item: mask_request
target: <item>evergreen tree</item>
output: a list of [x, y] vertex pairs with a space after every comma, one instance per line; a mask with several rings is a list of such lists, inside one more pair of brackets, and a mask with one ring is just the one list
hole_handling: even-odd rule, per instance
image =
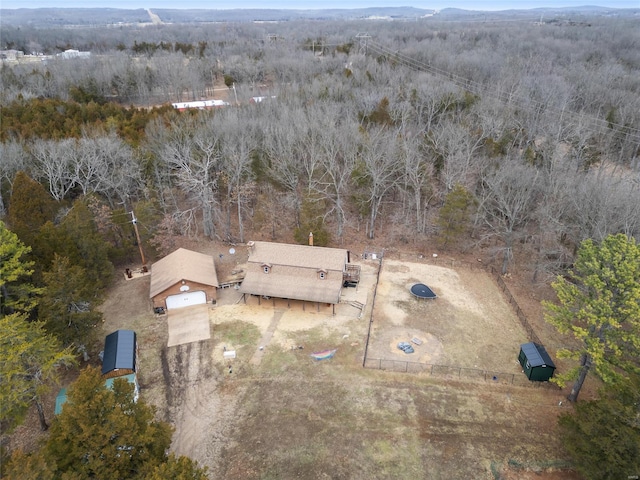
[[10, 457], [10, 461], [2, 462], [2, 470], [0, 473], [3, 478], [14, 480], [28, 480], [32, 479], [45, 480], [55, 480], [53, 468], [48, 464], [40, 451], [29, 454], [24, 453], [22, 450], [15, 450]]
[[26, 246], [18, 239], [17, 235], [10, 231], [2, 221], [0, 221], [0, 314], [6, 314], [16, 312], [28, 313], [36, 306], [36, 296], [42, 292], [27, 281], [33, 273], [33, 262], [25, 259], [26, 255], [31, 251], [30, 247]]
[[469, 224], [470, 212], [474, 202], [472, 194], [460, 184], [456, 184], [454, 188], [448, 192], [444, 200], [444, 204], [440, 210], [437, 222], [439, 228], [438, 239], [440, 246], [444, 248], [462, 236], [469, 229]]
[[91, 339], [91, 335], [96, 325], [102, 318], [101, 313], [93, 310], [93, 306], [97, 300], [96, 290], [89, 281], [83, 268], [77, 265], [72, 265], [68, 258], [59, 256], [56, 253], [50, 270], [44, 274], [45, 289], [39, 305], [39, 318], [43, 323], [46, 329], [60, 340], [64, 346], [77, 345], [75, 346], [86, 345]]
[[559, 381], [576, 380], [568, 399], [575, 402], [584, 381], [593, 366], [597, 375], [607, 384], [614, 384], [630, 372], [637, 372], [640, 368], [640, 245], [623, 234], [607, 236], [599, 245], [589, 239], [583, 242], [577, 254], [573, 269], [568, 272], [567, 278], [559, 277], [552, 285], [558, 297], [558, 303], [545, 302], [546, 319], [562, 333], [571, 333], [580, 345], [576, 348], [560, 350], [557, 355], [580, 360], [578, 367], [558, 377]]
[[325, 204], [322, 199], [312, 197], [308, 197], [303, 200], [300, 213], [300, 226], [294, 229], [294, 238], [297, 243], [307, 245], [309, 241], [309, 234], [313, 232], [313, 245], [318, 246], [328, 246], [330, 239], [330, 235], [325, 226], [323, 217]]
[[186, 457], [166, 454], [171, 442], [171, 428], [167, 423], [154, 420], [155, 410], [141, 399], [134, 401], [132, 384], [124, 379], [115, 379], [112, 388], [106, 388], [104, 379], [98, 369], [90, 367], [82, 371], [78, 379], [68, 390], [68, 397], [62, 411], [52, 423], [48, 438], [40, 449], [30, 454], [17, 451], [13, 453], [3, 472], [8, 480], [34, 479], [47, 480], [59, 479], [70, 480], [82, 480], [90, 478], [140, 480], [207, 480], [207, 469], [198, 467], [197, 463]]
[[21, 171], [16, 174], [13, 184], [12, 192], [9, 204], [7, 221], [11, 228], [25, 244], [31, 246], [35, 236], [42, 225], [49, 221], [53, 221], [56, 211], [56, 205], [53, 199], [41, 184], [31, 178], [24, 172]]
[[189, 458], [184, 456], [177, 457], [173, 454], [170, 454], [166, 461], [155, 467], [152, 472], [145, 476], [145, 480], [164, 480], [168, 479], [177, 480], [208, 480], [206, 467], [202, 468], [198, 467], [197, 463]]
[[124, 379], [116, 379], [112, 389], [106, 387], [104, 379], [97, 368], [88, 368], [82, 371], [78, 379], [68, 390], [68, 400], [64, 405], [61, 413], [52, 424], [49, 437], [44, 448], [44, 456], [48, 464], [53, 466], [57, 476], [78, 475], [82, 478], [127, 479], [144, 478], [144, 471], [150, 471], [166, 461], [165, 453], [171, 442], [171, 428], [167, 423], [154, 420], [155, 410], [141, 399], [136, 402], [133, 396], [133, 385]]
[[93, 288], [101, 289], [107, 285], [113, 273], [113, 266], [109, 259], [109, 245], [99, 232], [92, 213], [83, 198], [75, 202], [72, 208], [61, 222], [60, 227], [66, 236], [71, 239], [71, 243], [66, 246], [66, 250], [58, 253], [68, 258], [72, 264], [81, 266], [85, 271], [87, 280]]
[[577, 404], [574, 413], [564, 413], [559, 419], [560, 431], [565, 448], [571, 456], [578, 471], [588, 480], [613, 480], [631, 478], [640, 472], [640, 377], [634, 376], [634, 380], [620, 383], [614, 388], [608, 387], [599, 399]]
[[49, 390], [52, 382], [56, 380], [59, 368], [72, 365], [75, 361], [70, 351], [61, 348], [56, 338], [46, 334], [41, 325], [36, 322], [28, 322], [24, 315], [14, 313], [0, 317], [0, 421], [12, 428], [20, 424], [29, 407], [34, 403], [37, 409], [42, 430], [48, 429], [41, 398]]
[[67, 233], [64, 229], [57, 226], [52, 222], [48, 221], [42, 226], [34, 237], [32, 245], [32, 256], [35, 261], [35, 268], [34, 279], [40, 284], [44, 283], [43, 276], [44, 272], [50, 269], [56, 254], [62, 256], [77, 259], [79, 255], [76, 250], [74, 241]]

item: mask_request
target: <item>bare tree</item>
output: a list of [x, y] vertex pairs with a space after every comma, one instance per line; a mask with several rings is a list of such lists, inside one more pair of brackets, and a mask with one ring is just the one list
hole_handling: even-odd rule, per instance
[[[317, 190], [321, 197], [328, 201], [330, 205], [327, 215], [335, 214], [337, 222], [337, 237], [341, 240], [344, 230], [348, 197], [350, 189], [351, 179], [358, 154], [358, 145], [357, 140], [359, 134], [355, 124], [346, 123], [342, 124], [323, 125], [319, 132], [321, 167], [321, 174], [316, 185]], [[336, 117], [327, 116], [331, 119]]]
[[483, 143], [484, 137], [477, 132], [471, 132], [461, 121], [448, 120], [442, 122], [435, 127], [431, 138], [434, 150], [442, 158], [442, 165], [439, 175], [446, 191], [451, 191], [456, 184], [471, 187], [481, 167], [477, 154]]
[[215, 222], [219, 212], [218, 190], [221, 159], [219, 140], [206, 125], [194, 125], [190, 126], [185, 124], [178, 127], [173, 138], [166, 143], [160, 153], [161, 159], [170, 170], [176, 186], [183, 191], [191, 202], [198, 206], [202, 216], [203, 234], [210, 238], [214, 238], [216, 234]]
[[598, 169], [573, 176], [574, 186], [571, 197], [571, 203], [566, 220], [575, 226], [576, 245], [588, 238], [599, 241], [611, 234], [624, 233], [630, 236], [637, 235], [640, 231], [640, 186], [630, 174], [626, 168], [617, 168], [613, 165], [602, 164]]
[[299, 225], [300, 208], [302, 203], [302, 191], [304, 187], [302, 183], [303, 167], [297, 156], [298, 150], [298, 131], [295, 122], [291, 123], [280, 118], [275, 118], [265, 133], [264, 147], [269, 163], [267, 170], [269, 177], [274, 183], [282, 187], [290, 198], [293, 206], [296, 226]]
[[362, 135], [361, 150], [356, 168], [354, 172], [354, 178], [362, 193], [362, 199], [368, 210], [367, 235], [369, 239], [375, 238], [375, 226], [382, 204], [388, 193], [394, 189], [397, 185], [401, 165], [398, 161], [397, 154], [395, 132], [383, 129], [373, 129]]
[[16, 141], [10, 141], [5, 143], [0, 142], [0, 218], [6, 214], [6, 209], [2, 194], [6, 185], [8, 187], [7, 191], [10, 196], [11, 190], [13, 180], [17, 172], [26, 170], [27, 162], [27, 155], [21, 143]]
[[423, 146], [423, 135], [407, 137], [403, 136], [399, 141], [399, 153], [402, 169], [400, 184], [402, 189], [405, 193], [409, 200], [410, 210], [414, 213], [415, 229], [417, 233], [424, 233], [426, 230], [426, 216], [428, 201], [427, 199], [431, 192], [431, 184], [433, 176], [433, 163], [428, 156]]
[[114, 200], [119, 200], [120, 203], [128, 203], [130, 197], [136, 196], [142, 183], [140, 167], [131, 148], [114, 134], [91, 136], [85, 133], [77, 144], [76, 161], [74, 167], [74, 183], [80, 186], [84, 194], [94, 192], [103, 195], [114, 207]]
[[75, 140], [69, 139], [60, 141], [36, 139], [30, 144], [29, 150], [33, 159], [36, 178], [44, 180], [48, 183], [49, 191], [54, 199], [61, 201], [74, 186], [73, 169], [76, 151], [75, 144]]
[[500, 237], [504, 245], [502, 249], [503, 253], [502, 274], [506, 273], [510, 262], [513, 256], [513, 246], [518, 237], [525, 233], [524, 229], [533, 217], [535, 210], [535, 203], [539, 193], [539, 172], [534, 168], [521, 163], [519, 159], [505, 158], [498, 167], [484, 172], [482, 176], [479, 193], [479, 205], [478, 212], [488, 229], [490, 236], [496, 235]]
[[227, 204], [226, 235], [227, 239], [231, 239], [231, 205], [235, 203], [237, 216], [239, 241], [244, 243], [244, 217], [243, 213], [247, 204], [255, 193], [255, 180], [251, 165], [258, 142], [256, 129], [250, 128], [250, 119], [242, 116], [240, 110], [230, 110], [224, 115], [218, 115], [222, 140], [221, 153], [227, 188]]

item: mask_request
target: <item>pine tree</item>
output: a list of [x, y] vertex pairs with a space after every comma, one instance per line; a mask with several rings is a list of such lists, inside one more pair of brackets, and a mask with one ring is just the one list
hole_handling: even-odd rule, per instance
[[640, 377], [636, 376], [630, 380], [604, 390], [598, 399], [577, 404], [574, 412], [561, 415], [559, 419], [560, 433], [565, 448], [572, 458], [577, 469], [587, 480], [610, 480], [631, 478], [640, 471]]
[[48, 332], [52, 333], [61, 341], [64, 346], [74, 346], [86, 345], [91, 339], [91, 335], [96, 325], [102, 318], [101, 313], [94, 310], [93, 308], [98, 299], [96, 290], [89, 281], [83, 268], [77, 265], [72, 265], [68, 258], [59, 256], [56, 253], [50, 270], [44, 274], [45, 286], [39, 307], [39, 318], [43, 323]]
[[7, 314], [15, 312], [29, 313], [36, 306], [37, 296], [42, 291], [28, 282], [32, 274], [34, 262], [30, 261], [25, 258], [31, 250], [20, 241], [15, 233], [11, 232], [1, 220], [0, 223], [0, 314]]
[[599, 245], [589, 239], [581, 244], [573, 269], [568, 272], [567, 278], [559, 277], [552, 285], [558, 297], [558, 303], [545, 302], [546, 319], [562, 333], [570, 333], [578, 342], [578, 348], [560, 350], [557, 355], [579, 360], [579, 365], [574, 369], [558, 377], [559, 381], [576, 380], [568, 399], [575, 402], [585, 379], [592, 369], [605, 384], [614, 384], [624, 378], [626, 373], [640, 370], [640, 245], [623, 234], [607, 236]]
[[11, 228], [25, 244], [31, 246], [34, 238], [40, 227], [48, 221], [52, 221], [55, 217], [56, 205], [54, 200], [41, 184], [31, 178], [24, 172], [20, 171], [15, 175], [9, 204], [7, 221]]
[[469, 229], [469, 220], [471, 208], [474, 202], [472, 194], [460, 184], [456, 184], [454, 188], [446, 194], [444, 204], [440, 210], [437, 222], [439, 228], [438, 239], [440, 246], [444, 248], [462, 236]]
[[42, 430], [48, 429], [41, 398], [50, 389], [52, 384], [56, 379], [60, 367], [73, 365], [76, 361], [70, 351], [61, 348], [56, 338], [46, 333], [38, 322], [28, 322], [25, 315], [14, 313], [0, 317], [0, 421], [12, 428], [20, 424], [29, 407], [34, 403], [37, 409]]
[[109, 478], [128, 479], [141, 478], [141, 472], [151, 470], [166, 461], [165, 451], [170, 447], [172, 430], [168, 424], [154, 419], [155, 409], [140, 399], [136, 402], [133, 396], [133, 385], [125, 379], [115, 379], [113, 389], [107, 388], [99, 369], [88, 368], [82, 371], [78, 379], [68, 390], [68, 399], [59, 415], [52, 424], [48, 440], [44, 448], [44, 455], [49, 465], [55, 465], [54, 469], [58, 475], [78, 474], [83, 478]]

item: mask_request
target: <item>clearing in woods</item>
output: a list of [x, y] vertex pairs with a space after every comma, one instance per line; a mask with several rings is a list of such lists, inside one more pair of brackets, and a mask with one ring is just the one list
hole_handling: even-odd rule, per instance
[[[168, 348], [166, 317], [152, 315], [148, 299], [149, 277], [117, 281], [103, 307], [106, 333], [122, 327], [137, 330], [141, 355], [139, 371], [143, 398], [158, 407], [158, 415], [175, 426], [172, 449], [209, 467], [211, 478], [247, 479], [304, 478], [364, 479], [379, 478], [523, 478], [562, 479], [579, 478], [571, 472], [558, 470], [568, 466], [556, 434], [556, 421], [564, 395], [562, 391], [494, 381], [472, 380], [449, 375], [387, 371], [361, 367], [376, 284], [378, 261], [362, 261], [362, 280], [357, 289], [345, 289], [347, 303], [339, 304], [334, 316], [329, 306], [249, 298], [245, 302], [234, 288], [220, 290], [218, 304], [210, 307], [211, 339]], [[470, 270], [385, 258], [377, 289], [368, 357], [449, 365], [518, 374], [517, 353], [526, 336], [491, 276], [482, 270]], [[432, 287], [440, 297], [436, 301], [418, 300], [410, 295], [409, 286], [419, 281]], [[408, 356], [394, 347], [399, 340], [410, 341], [415, 336], [423, 342]], [[241, 268], [246, 256], [240, 251], [236, 257], [220, 259], [223, 268]], [[308, 354], [327, 349], [338, 349], [334, 358], [316, 362]], [[236, 350], [236, 360], [222, 358], [225, 350]], [[221, 251], [210, 248], [217, 261]], [[357, 302], [366, 304], [361, 316]]]

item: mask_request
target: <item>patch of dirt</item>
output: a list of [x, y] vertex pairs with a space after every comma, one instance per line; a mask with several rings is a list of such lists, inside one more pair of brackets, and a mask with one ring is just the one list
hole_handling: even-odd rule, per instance
[[554, 468], [536, 468], [532, 470], [525, 470], [511, 467], [507, 467], [500, 472], [500, 479], [503, 480], [580, 480], [583, 478], [576, 472], [571, 470]]

